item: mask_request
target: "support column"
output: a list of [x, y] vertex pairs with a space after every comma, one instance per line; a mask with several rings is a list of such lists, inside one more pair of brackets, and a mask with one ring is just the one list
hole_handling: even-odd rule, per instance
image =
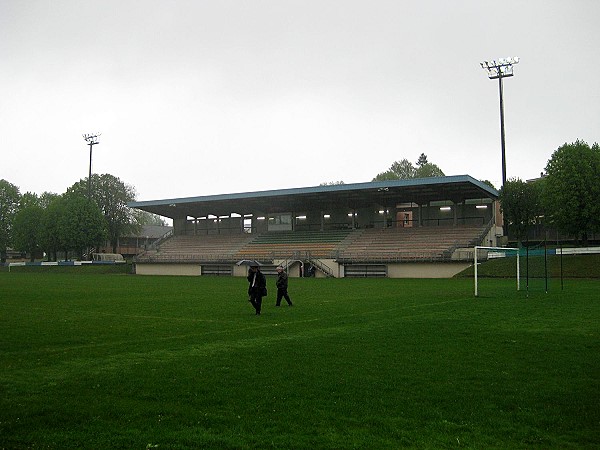
[[458, 204], [453, 202], [453, 225], [456, 226], [457, 226], [458, 211]]

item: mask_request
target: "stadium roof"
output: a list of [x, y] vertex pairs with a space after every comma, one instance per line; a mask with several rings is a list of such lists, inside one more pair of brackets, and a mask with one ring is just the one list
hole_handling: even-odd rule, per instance
[[184, 198], [131, 202], [127, 206], [174, 219], [192, 217], [201, 217], [209, 215], [223, 216], [235, 213], [242, 215], [259, 213], [268, 214], [309, 211], [313, 210], [328, 211], [345, 207], [351, 210], [378, 205], [382, 207], [392, 207], [400, 203], [409, 203], [424, 204], [434, 201], [450, 200], [458, 204], [466, 199], [497, 198], [498, 192], [490, 186], [467, 175], [438, 177], [332, 185], [239, 193], [212, 195]]

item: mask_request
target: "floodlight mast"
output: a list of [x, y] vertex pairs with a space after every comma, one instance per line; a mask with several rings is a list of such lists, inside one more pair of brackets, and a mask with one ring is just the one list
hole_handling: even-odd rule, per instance
[[91, 188], [92, 166], [92, 151], [93, 145], [99, 144], [98, 139], [101, 133], [97, 133], [93, 134], [83, 134], [82, 136], [89, 146], [90, 150], [89, 163], [88, 189], [88, 200], [91, 200]]
[[499, 79], [500, 111], [501, 139], [502, 163], [502, 187], [504, 187], [506, 180], [506, 168], [505, 145], [504, 115], [503, 96], [503, 88], [502, 79], [504, 78], [513, 76], [513, 65], [519, 63], [519, 57], [511, 57], [507, 58], [501, 58], [497, 61], [484, 61], [480, 63], [482, 68], [488, 71], [488, 77], [491, 79]]

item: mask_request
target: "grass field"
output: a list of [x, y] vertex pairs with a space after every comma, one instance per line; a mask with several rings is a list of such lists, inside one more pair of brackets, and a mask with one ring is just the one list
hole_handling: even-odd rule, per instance
[[[528, 274], [530, 278], [544, 278], [548, 277], [550, 283], [560, 283], [561, 273], [563, 278], [600, 278], [600, 254], [585, 254], [583, 255], [566, 255], [562, 257], [560, 255], [536, 256], [530, 256], [528, 260], [525, 255], [521, 255], [520, 260], [520, 272], [522, 280], [526, 280]], [[478, 270], [479, 276], [497, 278], [514, 278], [516, 273], [516, 259], [514, 257], [492, 259], [480, 265]], [[474, 272], [473, 265], [460, 274], [461, 277], [473, 277]]]
[[295, 306], [275, 308], [274, 278], [268, 278], [270, 291], [260, 316], [255, 316], [245, 296], [246, 280], [229, 277], [152, 277], [82, 273], [75, 270], [58, 273], [0, 273], [0, 448], [124, 448], [129, 449], [242, 448], [597, 448], [600, 444], [600, 280], [565, 280], [564, 289], [532, 289], [528, 296], [515, 290], [514, 280], [486, 279], [480, 285], [480, 298], [473, 298], [473, 279], [429, 280], [369, 279], [291, 279], [289, 288]]

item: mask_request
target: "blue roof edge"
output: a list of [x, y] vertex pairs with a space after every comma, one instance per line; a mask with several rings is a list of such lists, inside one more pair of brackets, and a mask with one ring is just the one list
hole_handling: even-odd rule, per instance
[[311, 193], [328, 192], [340, 192], [359, 189], [376, 189], [388, 187], [394, 187], [413, 186], [437, 184], [450, 183], [469, 182], [479, 187], [495, 197], [499, 195], [498, 191], [485, 183], [468, 175], [455, 175], [451, 176], [406, 179], [355, 183], [334, 185], [326, 185], [296, 188], [292, 188], [224, 194], [156, 200], [140, 201], [128, 202], [128, 206], [134, 208], [142, 206], [147, 206], [184, 203], [191, 203], [201, 201], [231, 200], [249, 198]]

